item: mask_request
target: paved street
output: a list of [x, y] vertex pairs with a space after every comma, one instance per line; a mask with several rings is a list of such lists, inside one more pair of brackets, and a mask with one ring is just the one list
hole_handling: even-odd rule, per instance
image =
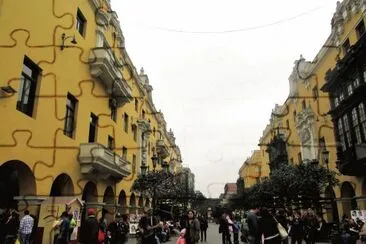
[[[221, 236], [219, 236], [218, 229], [218, 225], [211, 223], [210, 222], [209, 227], [207, 233], [207, 242], [205, 243], [213, 244], [221, 244]], [[165, 244], [175, 244], [177, 239], [177, 237], [173, 237], [169, 242], [165, 242]], [[131, 238], [128, 243], [129, 244], [135, 244], [136, 242], [136, 240]], [[202, 242], [204, 243], [206, 242]]]
[[[198, 242], [200, 243], [217, 244], [221, 244], [221, 236], [218, 232], [218, 225], [213, 223], [210, 223], [209, 226], [207, 233], [207, 242]], [[175, 244], [177, 239], [177, 237], [173, 237], [169, 242], [165, 242], [164, 244]], [[128, 243], [129, 244], [136, 244], [136, 239], [132, 238], [131, 238]], [[323, 243], [319, 242], [318, 242], [315, 243], [320, 244], [330, 244], [326, 242]], [[305, 241], [303, 241], [303, 244], [305, 244]], [[240, 242], [240, 239], [239, 242], [242, 243], [244, 242]]]

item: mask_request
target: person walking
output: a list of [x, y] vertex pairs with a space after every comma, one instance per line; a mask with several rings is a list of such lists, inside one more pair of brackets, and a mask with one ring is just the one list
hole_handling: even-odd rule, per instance
[[25, 210], [24, 213], [24, 215], [20, 222], [19, 230], [20, 240], [21, 238], [20, 243], [23, 244], [29, 244], [30, 242], [30, 236], [32, 232], [34, 223], [34, 219], [30, 216], [29, 210]]
[[189, 210], [188, 213], [188, 218], [186, 236], [186, 240], [187, 244], [197, 244], [200, 239], [200, 223], [198, 219], [196, 218], [194, 213], [193, 210]]
[[115, 219], [115, 221], [111, 222], [108, 227], [108, 233], [109, 231], [111, 237], [110, 240], [110, 244], [122, 244], [127, 242], [128, 238], [129, 229], [128, 216], [126, 215], [121, 216], [121, 213], [117, 213]]
[[205, 241], [206, 243], [207, 239], [207, 236], [208, 222], [206, 218], [204, 216], [200, 215], [198, 218], [200, 222], [201, 239], [201, 242]]
[[64, 211], [61, 216], [62, 221], [60, 225], [60, 232], [58, 238], [58, 244], [68, 244], [69, 242], [70, 233], [69, 235], [70, 229], [70, 225], [69, 216], [68, 212]]
[[177, 240], [176, 244], [186, 244], [185, 236], [186, 232], [186, 231], [185, 227], [184, 229], [182, 229]]
[[263, 244], [281, 244], [281, 239], [277, 226], [277, 222], [273, 216], [270, 213], [267, 208], [263, 208], [262, 210], [261, 208], [261, 217], [258, 222], [258, 230], [259, 236], [263, 236]]
[[303, 222], [301, 218], [301, 213], [297, 211], [294, 213], [293, 219], [290, 222], [290, 227], [291, 225], [289, 236], [291, 236], [291, 244], [302, 244], [303, 236], [304, 231]]
[[19, 219], [19, 215], [14, 211], [12, 211], [11, 215], [5, 224], [5, 244], [14, 244], [17, 239], [17, 236], [19, 228], [20, 223]]
[[248, 231], [249, 229], [248, 238], [249, 244], [259, 244], [260, 242], [260, 237], [258, 231], [258, 220], [259, 208], [257, 207], [255, 207], [248, 212], [247, 217]]
[[85, 222], [82, 227], [81, 234], [81, 243], [86, 244], [98, 244], [98, 240], [99, 226], [98, 220], [96, 218], [96, 213], [94, 209], [88, 209], [88, 213], [87, 211], [88, 216], [87, 220]]

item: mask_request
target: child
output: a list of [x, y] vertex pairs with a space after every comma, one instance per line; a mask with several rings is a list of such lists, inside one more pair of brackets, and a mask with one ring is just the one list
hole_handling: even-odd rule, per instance
[[178, 239], [177, 240], [176, 244], [186, 244], [185, 236], [186, 230], [187, 229], [182, 229], [180, 233], [180, 235]]

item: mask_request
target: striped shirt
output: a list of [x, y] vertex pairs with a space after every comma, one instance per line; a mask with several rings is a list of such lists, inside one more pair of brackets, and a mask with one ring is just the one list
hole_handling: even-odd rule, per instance
[[34, 223], [34, 219], [29, 215], [25, 215], [21, 220], [20, 222], [19, 233], [24, 234], [31, 234], [32, 232], [33, 227]]

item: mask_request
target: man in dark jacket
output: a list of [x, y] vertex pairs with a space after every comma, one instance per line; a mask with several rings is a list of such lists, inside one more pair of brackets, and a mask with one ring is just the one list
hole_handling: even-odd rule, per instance
[[86, 244], [98, 244], [98, 240], [99, 224], [97, 219], [96, 218], [96, 213], [94, 209], [88, 209], [88, 218], [83, 225], [81, 233], [81, 243]]
[[70, 225], [69, 216], [68, 212], [64, 211], [61, 216], [62, 220], [60, 227], [60, 233], [58, 239], [58, 243], [61, 244], [67, 244], [69, 243], [69, 239], [70, 235], [69, 236], [70, 229]]
[[247, 222], [249, 231], [249, 235], [248, 238], [249, 244], [256, 244], [260, 243], [260, 238], [258, 228], [258, 220], [259, 208], [257, 207], [253, 209], [251, 209], [248, 213], [247, 218]]

